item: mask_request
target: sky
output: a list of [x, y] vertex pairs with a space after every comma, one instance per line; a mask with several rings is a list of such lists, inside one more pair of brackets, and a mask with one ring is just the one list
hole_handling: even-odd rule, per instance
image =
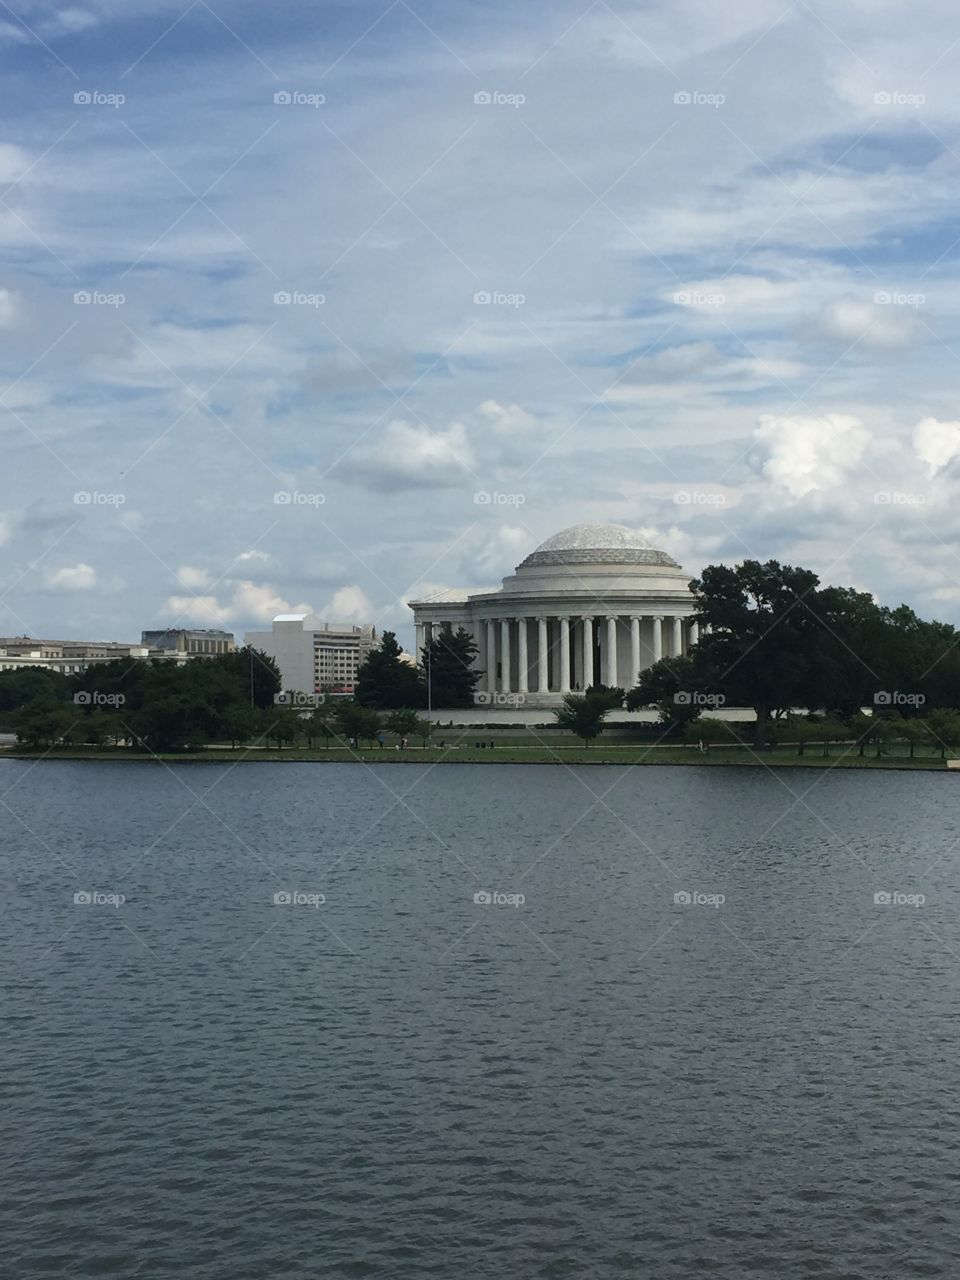
[[960, 13], [946, 0], [918, 6], [893, 0], [557, 2], [174, 0], [0, 1], [0, 233], [4, 245], [0, 281], [0, 635], [131, 641], [158, 625], [261, 629], [277, 612], [311, 610], [334, 622], [372, 622], [413, 646], [411, 600], [448, 587], [491, 588], [552, 532], [575, 523], [624, 523], [696, 573], [707, 563], [773, 558], [960, 625], [960, 312], [957, 283], [960, 248]]

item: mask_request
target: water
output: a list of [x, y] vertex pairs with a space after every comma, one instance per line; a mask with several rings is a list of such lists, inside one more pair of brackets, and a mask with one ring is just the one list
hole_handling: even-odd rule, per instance
[[[705, 769], [465, 766], [38, 764], [3, 761], [0, 847], [2, 1178], [0, 1273], [11, 1276], [309, 1280], [315, 1277], [786, 1277], [953, 1277], [960, 1240], [960, 1002], [960, 789], [951, 775]], [[522, 906], [474, 904], [477, 890], [526, 896]], [[325, 895], [323, 906], [273, 903], [275, 892]], [[875, 892], [926, 896], [923, 905], [875, 905]], [[126, 895], [123, 905], [73, 903], [75, 892]], [[675, 892], [726, 901], [674, 903]]]

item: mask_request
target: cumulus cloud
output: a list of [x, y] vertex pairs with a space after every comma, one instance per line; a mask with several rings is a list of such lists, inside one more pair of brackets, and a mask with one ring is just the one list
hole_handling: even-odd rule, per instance
[[83, 591], [92, 589], [97, 583], [97, 576], [93, 567], [83, 562], [79, 562], [73, 566], [64, 566], [58, 569], [48, 571], [45, 577], [47, 586], [55, 590]]
[[903, 306], [858, 301], [849, 296], [824, 304], [817, 318], [804, 326], [804, 332], [813, 338], [823, 338], [849, 345], [855, 345], [882, 350], [892, 350], [907, 347], [923, 335], [923, 326], [913, 309]]
[[914, 429], [912, 439], [916, 454], [927, 467], [931, 478], [946, 469], [949, 465], [960, 453], [960, 421], [941, 421], [933, 417], [927, 417], [920, 421]]
[[841, 484], [851, 470], [860, 463], [870, 439], [869, 432], [858, 417], [844, 414], [828, 414], [822, 417], [762, 415], [753, 435], [763, 453], [762, 474], [777, 488], [797, 500], [814, 490], [829, 490]]
[[375, 607], [360, 587], [356, 585], [349, 585], [337, 590], [327, 605], [320, 611], [320, 615], [325, 621], [351, 623], [369, 623], [374, 617]]
[[459, 422], [453, 422], [445, 429], [433, 429], [396, 419], [389, 424], [374, 442], [358, 446], [343, 464], [344, 470], [359, 481], [375, 489], [392, 490], [398, 488], [439, 488], [459, 483], [472, 469], [475, 462], [465, 426]]
[[291, 603], [275, 588], [268, 584], [260, 584], [247, 580], [240, 580], [226, 584], [231, 592], [230, 598], [222, 602], [214, 595], [172, 595], [166, 599], [163, 609], [165, 619], [182, 619], [197, 625], [218, 626], [248, 622], [270, 622], [278, 613], [311, 613], [313, 608], [307, 603]]
[[211, 577], [207, 570], [197, 567], [185, 565], [180, 567], [177, 571], [177, 579], [187, 590], [201, 590], [209, 584]]
[[504, 405], [492, 399], [482, 402], [477, 411], [477, 416], [482, 423], [491, 427], [497, 435], [512, 435], [517, 432], [527, 431], [538, 426], [538, 420], [515, 404]]

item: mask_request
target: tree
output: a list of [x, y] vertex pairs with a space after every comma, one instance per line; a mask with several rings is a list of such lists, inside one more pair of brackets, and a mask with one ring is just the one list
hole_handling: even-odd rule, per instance
[[954, 710], [942, 709], [934, 709], [925, 719], [925, 724], [927, 735], [940, 749], [940, 757], [945, 758], [947, 747], [956, 748], [960, 740], [960, 713]]
[[253, 707], [267, 709], [274, 704], [275, 696], [281, 691], [282, 685], [281, 673], [274, 659], [261, 650], [246, 645], [233, 653], [219, 655], [210, 661], [217, 663], [223, 670], [236, 679], [238, 688], [245, 688], [247, 695], [246, 701], [249, 706], [252, 697]]
[[405, 738], [417, 733], [421, 721], [416, 711], [409, 709], [398, 709], [390, 713], [386, 719], [386, 729], [399, 738]]
[[423, 717], [417, 717], [414, 734], [421, 739], [421, 744], [425, 749], [435, 727], [432, 721]]
[[422, 672], [408, 661], [404, 661], [403, 652], [393, 632], [385, 631], [379, 646], [370, 652], [358, 671], [354, 698], [359, 704], [385, 710], [424, 705], [426, 697]]
[[459, 627], [454, 634], [448, 623], [434, 634], [430, 642], [422, 651], [424, 679], [429, 689], [429, 700], [432, 707], [452, 708], [473, 706], [475, 687], [482, 673], [473, 668], [479, 650], [471, 634]]
[[693, 656], [662, 659], [640, 672], [637, 685], [625, 695], [626, 706], [630, 711], [652, 706], [658, 707], [660, 721], [672, 736], [681, 736], [689, 724], [700, 716], [703, 704], [695, 695], [705, 691], [701, 686], [703, 679], [699, 663]]
[[570, 731], [583, 740], [588, 748], [591, 740], [599, 736], [603, 732], [605, 718], [608, 713], [609, 708], [604, 707], [601, 700], [591, 698], [587, 695], [570, 694], [564, 695], [561, 707], [557, 708], [554, 713], [558, 726]]

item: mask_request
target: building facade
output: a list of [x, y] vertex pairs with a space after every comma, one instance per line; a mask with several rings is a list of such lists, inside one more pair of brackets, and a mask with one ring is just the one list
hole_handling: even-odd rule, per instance
[[182, 629], [176, 628], [165, 630], [150, 630], [141, 632], [141, 644], [150, 649], [159, 651], [159, 654], [172, 653], [184, 654], [188, 656], [215, 656], [236, 651], [234, 635], [221, 630], [203, 629]]
[[276, 661], [281, 673], [283, 690], [287, 692], [320, 693], [353, 695], [358, 668], [378, 642], [374, 625], [341, 625], [328, 623], [311, 614], [283, 614], [274, 618], [271, 632], [247, 632], [246, 643], [266, 653]]
[[641, 671], [663, 657], [686, 654], [697, 641], [698, 629], [688, 577], [668, 554], [650, 545], [639, 533], [620, 525], [579, 525], [563, 530], [540, 545], [503, 582], [499, 590], [475, 593], [450, 591], [409, 603], [414, 612], [418, 656], [436, 629], [462, 627], [472, 634], [479, 650], [476, 666], [481, 673], [478, 700], [494, 705], [512, 698], [531, 707], [556, 705], [565, 693], [580, 691], [597, 684], [633, 688]]
[[80, 673], [92, 665], [124, 658], [143, 659], [152, 656], [145, 646], [115, 642], [94, 642], [43, 640], [22, 636], [18, 637], [0, 637], [0, 671], [28, 668], [45, 669], [68, 675]]

